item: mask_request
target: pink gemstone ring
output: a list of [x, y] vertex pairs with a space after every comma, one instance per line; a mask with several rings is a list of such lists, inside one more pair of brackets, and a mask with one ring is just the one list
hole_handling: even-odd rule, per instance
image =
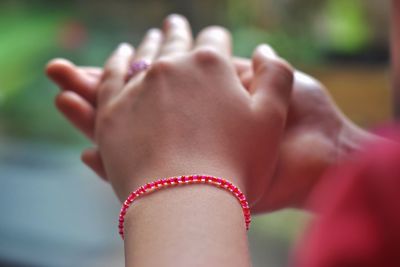
[[138, 60], [140, 61], [135, 61], [130, 64], [128, 72], [128, 80], [130, 79], [139, 73], [150, 68], [151, 65], [145, 61], [143, 60]]

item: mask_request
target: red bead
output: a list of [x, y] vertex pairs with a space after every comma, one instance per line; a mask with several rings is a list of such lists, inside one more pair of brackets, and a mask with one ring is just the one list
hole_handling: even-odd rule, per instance
[[246, 229], [249, 229], [251, 218], [250, 209], [243, 193], [236, 187], [231, 183], [221, 178], [211, 176], [199, 175], [189, 175], [191, 176], [186, 176], [166, 178], [160, 179], [154, 182], [146, 184], [140, 187], [135, 191], [130, 194], [123, 204], [120, 212], [119, 219], [119, 224], [118, 226], [120, 230], [119, 233], [124, 240], [124, 217], [126, 214], [127, 210], [136, 198], [146, 193], [147, 190], [158, 189], [164, 186], [175, 184], [184, 183], [199, 183], [203, 180], [207, 183], [215, 184], [215, 186], [219, 186], [223, 189], [229, 190], [239, 200], [242, 207], [245, 221], [245, 225]]
[[250, 214], [250, 209], [246, 207], [244, 207], [243, 210], [245, 214]]

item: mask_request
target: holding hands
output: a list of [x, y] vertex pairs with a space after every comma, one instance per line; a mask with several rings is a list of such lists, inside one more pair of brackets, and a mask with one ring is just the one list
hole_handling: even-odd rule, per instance
[[[250, 92], [245, 89], [238, 78], [231, 60], [229, 37], [223, 29], [215, 28], [207, 29], [200, 34], [193, 47], [190, 33], [185, 21], [174, 16], [162, 43], [160, 33], [151, 31], [135, 55], [132, 47], [126, 44], [120, 45], [107, 61], [98, 90], [96, 124], [94, 135], [108, 178], [122, 201], [132, 189], [157, 177], [196, 173], [204, 173], [222, 177], [227, 177], [240, 186], [249, 196], [249, 200], [254, 203], [263, 193], [275, 164], [281, 136], [284, 128], [292, 84], [292, 69], [266, 46], [261, 46], [255, 51], [252, 63], [254, 74]], [[150, 69], [139, 73], [126, 82], [131, 61], [145, 60], [151, 64]]]
[[[150, 30], [137, 50], [126, 44], [120, 45], [107, 62], [103, 69], [91, 68], [79, 68], [64, 60], [54, 60], [48, 65], [47, 73], [63, 89], [56, 101], [58, 107], [79, 129], [95, 142], [98, 148], [86, 150], [81, 158], [100, 175], [111, 182], [120, 200], [124, 199], [133, 188], [156, 177], [198, 173], [210, 174], [229, 178], [247, 193], [253, 211], [261, 212], [289, 206], [301, 206], [325, 169], [335, 163], [342, 153], [358, 145], [352, 143], [353, 135], [367, 136], [345, 118], [330, 99], [325, 90], [317, 81], [299, 72], [295, 72], [266, 45], [259, 46], [255, 51], [251, 60], [233, 59], [231, 52], [231, 41], [228, 31], [218, 27], [206, 28], [193, 40], [189, 24], [180, 16], [173, 15], [166, 19], [163, 31]], [[131, 62], [146, 62], [151, 67], [128, 79]]]

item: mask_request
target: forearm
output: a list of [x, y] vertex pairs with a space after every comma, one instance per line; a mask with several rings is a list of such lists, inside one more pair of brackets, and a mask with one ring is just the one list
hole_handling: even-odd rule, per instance
[[126, 266], [236, 266], [249, 266], [250, 264], [245, 224], [241, 207], [237, 200], [227, 191], [208, 185], [201, 185], [180, 186], [157, 191], [139, 199], [130, 207], [126, 216], [125, 227], [125, 248]]

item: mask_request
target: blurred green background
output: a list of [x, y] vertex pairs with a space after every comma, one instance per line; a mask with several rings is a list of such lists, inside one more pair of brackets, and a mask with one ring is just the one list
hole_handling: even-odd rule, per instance
[[[65, 57], [80, 65], [101, 66], [106, 57], [119, 42], [127, 41], [136, 45], [147, 28], [160, 26], [164, 17], [172, 12], [188, 16], [195, 33], [205, 26], [216, 24], [225, 26], [232, 31], [235, 55], [248, 57], [258, 43], [268, 43], [297, 67], [316, 76], [325, 84], [346, 114], [362, 126], [369, 127], [390, 118], [390, 106], [388, 73], [388, 3], [384, 1], [362, 0], [198, 0], [129, 0], [100, 1], [0, 0], [0, 215], [0, 266], [122, 266], [121, 242], [116, 239], [115, 221], [118, 205], [107, 185], [101, 182], [79, 162], [79, 151], [90, 144], [56, 112], [52, 102], [58, 90], [44, 76], [44, 66], [53, 57]], [[252, 250], [255, 266], [286, 266], [291, 245], [302, 231], [308, 216], [295, 211], [285, 211], [280, 213], [258, 218], [250, 234]]]

